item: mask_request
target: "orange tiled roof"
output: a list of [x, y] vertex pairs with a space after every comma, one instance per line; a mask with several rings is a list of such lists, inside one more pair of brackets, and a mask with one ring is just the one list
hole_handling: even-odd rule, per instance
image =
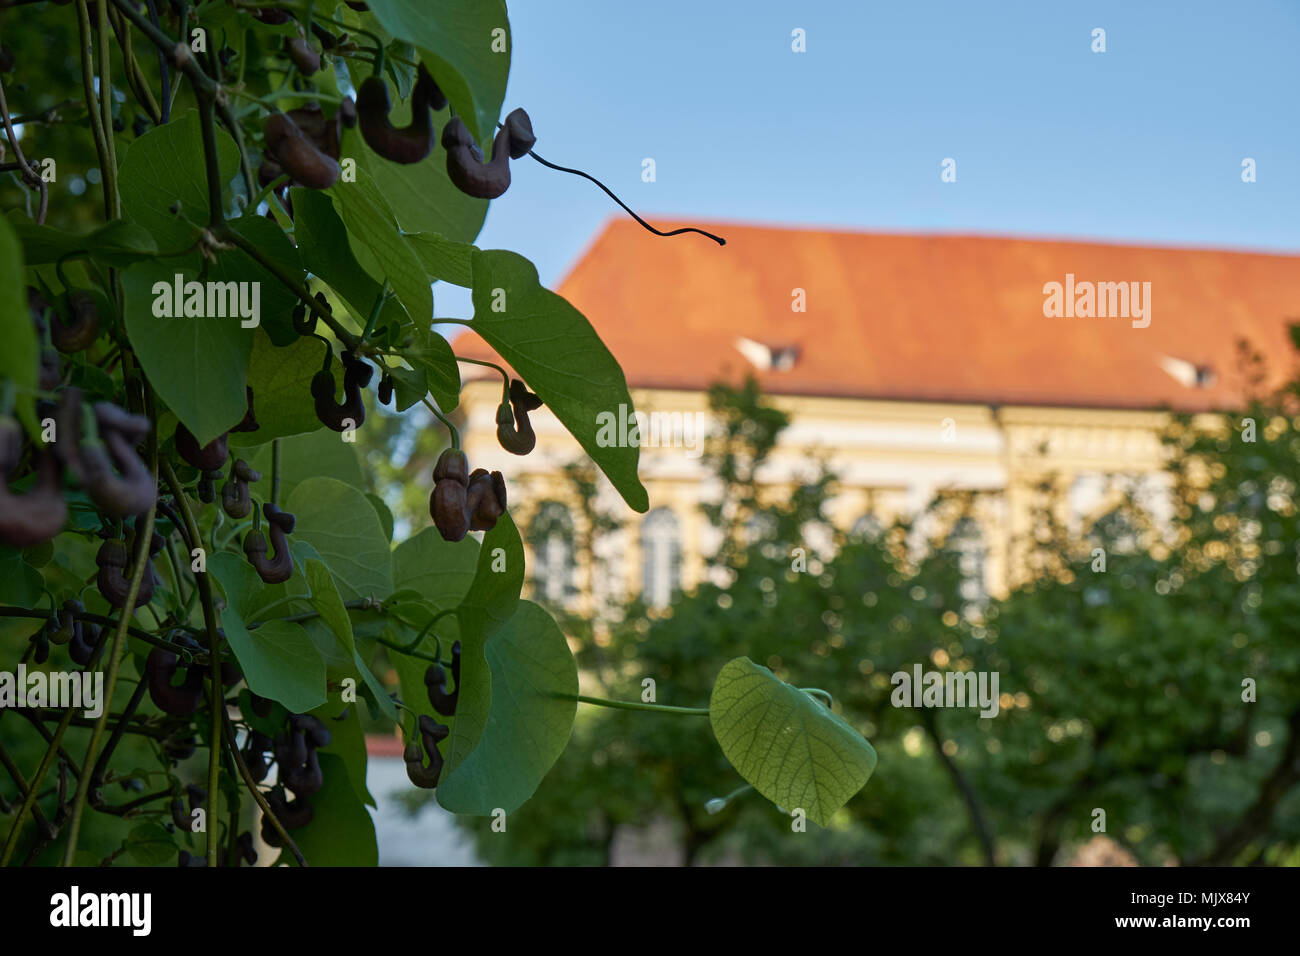
[[[862, 233], [735, 225], [706, 226], [729, 240], [722, 249], [699, 237], [655, 238], [630, 221], [616, 220], [606, 226], [558, 290], [584, 312], [620, 363], [631, 386], [698, 390], [721, 378], [737, 380], [755, 368], [737, 347], [737, 339], [798, 352], [790, 367], [756, 373], [770, 393], [929, 401], [1196, 410], [1227, 406], [1241, 393], [1235, 343], [1242, 337], [1267, 356], [1275, 376], [1289, 372], [1292, 360], [1286, 323], [1300, 314], [1300, 256], [971, 236]], [[1079, 282], [1151, 282], [1151, 323], [1135, 329], [1126, 318], [1051, 318], [1043, 316], [1045, 282], [1064, 282], [1068, 272]], [[1213, 368], [1213, 382], [1207, 388], [1181, 384], [1161, 363], [1167, 358]], [[469, 332], [456, 340], [457, 352], [479, 358], [492, 352]], [[792, 312], [792, 289], [806, 290], [807, 312]]]

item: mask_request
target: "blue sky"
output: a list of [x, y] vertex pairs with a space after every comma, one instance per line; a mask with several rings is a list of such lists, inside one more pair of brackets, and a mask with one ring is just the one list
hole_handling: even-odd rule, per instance
[[[874, 230], [971, 232], [1300, 252], [1300, 2], [1284, 2], [915, 2], [720, 0], [519, 0], [509, 4], [515, 48], [506, 110], [523, 105], [532, 116], [541, 156], [594, 173], [643, 214], [706, 221], [737, 221]], [[534, 260], [545, 283], [557, 284], [616, 207], [592, 184], [527, 162], [516, 163], [512, 189], [492, 206], [479, 246], [514, 249]], [[947, 156], [957, 160], [957, 183], [940, 183], [940, 162]], [[1242, 158], [1256, 159], [1258, 182], [1241, 183]], [[1091, 53], [1091, 31], [1106, 29], [1107, 53]], [[791, 30], [806, 30], [807, 53], [791, 53]], [[457, 309], [444, 289], [439, 314], [469, 314], [468, 303]], [[657, 182], [641, 182], [641, 161], [656, 159]], [[653, 239], [646, 241], [707, 242], [697, 238]]]

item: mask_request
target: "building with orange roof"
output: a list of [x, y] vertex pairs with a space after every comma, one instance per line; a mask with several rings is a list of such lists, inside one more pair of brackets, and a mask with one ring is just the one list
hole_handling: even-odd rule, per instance
[[[719, 224], [705, 227], [726, 237], [724, 248], [693, 237], [653, 238], [631, 221], [617, 220], [602, 230], [557, 290], [585, 314], [623, 368], [638, 411], [706, 415], [708, 385], [754, 375], [767, 395], [793, 418], [763, 478], [777, 495], [822, 455], [840, 480], [827, 512], [846, 529], [917, 511], [942, 489], [975, 492], [979, 510], [963, 532], [979, 585], [999, 594], [1012, 578], [1011, 541], [1031, 529], [1031, 490], [1046, 479], [1062, 488], [1074, 521], [1105, 511], [1115, 477], [1132, 478], [1159, 510], [1162, 456], [1159, 435], [1169, 410], [1206, 413], [1234, 408], [1249, 388], [1236, 361], [1241, 340], [1270, 358], [1268, 384], [1279, 384], [1292, 370], [1288, 323], [1300, 314], [1300, 257], [1264, 253], [957, 235], [920, 235]], [[622, 540], [610, 543], [619, 580], [592, 584], [597, 589], [641, 591], [654, 602], [699, 580], [716, 539], [698, 507], [711, 491], [695, 448], [643, 447], [641, 473], [652, 503], [647, 516], [632, 514], [611, 493], [611, 512], [627, 516]], [[461, 401], [469, 422], [467, 451], [477, 466], [501, 469], [531, 507], [520, 521], [543, 520], [556, 531], [529, 561], [552, 600], [583, 591], [565, 535], [575, 519], [560, 478], [560, 467], [583, 453], [560, 425], [541, 412], [535, 419], [539, 449], [526, 458], [511, 457], [494, 444], [494, 413], [501, 386], [487, 379], [467, 385]], [[496, 359], [483, 341], [468, 331], [454, 341], [459, 355]]]

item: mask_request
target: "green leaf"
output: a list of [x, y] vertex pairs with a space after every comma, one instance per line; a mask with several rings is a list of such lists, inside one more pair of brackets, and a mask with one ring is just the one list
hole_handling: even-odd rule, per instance
[[333, 634], [341, 657], [350, 658], [355, 654], [355, 644], [349, 616], [328, 569], [322, 561], [310, 560], [305, 565], [305, 575], [311, 595], [309, 599], [310, 604], [318, 613], [322, 622]]
[[143, 866], [157, 866], [172, 863], [177, 855], [177, 846], [172, 835], [160, 824], [149, 822], [134, 827], [127, 836], [125, 843], [129, 855], [136, 864]]
[[491, 706], [481, 738], [457, 771], [440, 783], [436, 793], [440, 805], [451, 812], [489, 816], [498, 807], [510, 814], [529, 799], [567, 744], [574, 720], [579, 685], [576, 664], [564, 635], [549, 614], [533, 602], [521, 601], [514, 616], [487, 642], [486, 654], [491, 676]]
[[[458, 115], [462, 117], [471, 133], [482, 147], [491, 141], [504, 97], [510, 64], [511, 45], [505, 0], [442, 0], [435, 16], [431, 16], [425, 0], [376, 0], [368, 6], [382, 26], [395, 37], [420, 47], [422, 60]], [[504, 30], [504, 50], [495, 41], [494, 30]]]
[[139, 224], [120, 219], [116, 219], [103, 225], [85, 238], [83, 245], [93, 256], [117, 268], [122, 268], [141, 259], [156, 256], [159, 250], [154, 237]]
[[426, 372], [422, 369], [409, 369], [399, 365], [385, 367], [386, 373], [393, 379], [395, 408], [399, 413], [423, 401], [428, 393], [428, 382]]
[[[233, 248], [223, 251], [209, 267], [207, 277], [211, 281], [241, 281], [256, 282], [260, 297], [259, 315], [260, 326], [276, 346], [289, 346], [300, 339], [292, 324], [291, 313], [299, 298], [264, 266], [241, 250]], [[270, 220], [254, 214], [227, 221], [232, 230], [250, 241], [263, 256], [299, 282], [305, 281], [304, 270], [296, 248], [282, 230]]]
[[[377, 805], [366, 784], [368, 756], [358, 707], [331, 702], [316, 710], [313, 715], [324, 721], [331, 735], [331, 742], [323, 748], [319, 748], [319, 752], [335, 755], [345, 763], [350, 784], [359, 801], [372, 807]], [[346, 715], [339, 719], [339, 714], [346, 708]]]
[[[351, 783], [346, 762], [335, 754], [320, 750], [318, 754], [324, 785], [310, 800], [314, 812], [311, 823], [290, 833], [309, 866], [377, 866], [378, 850], [373, 820]], [[281, 852], [280, 861], [296, 865], [293, 855], [286, 850]]]
[[[300, 625], [279, 620], [266, 621], [251, 629], [244, 622], [253, 622], [259, 613], [284, 597], [306, 596], [302, 589], [305, 579], [297, 574], [283, 585], [264, 585], [246, 561], [230, 551], [211, 555], [208, 561], [208, 571], [217, 581], [228, 605], [222, 613], [222, 625], [251, 690], [259, 695], [278, 701], [292, 712], [303, 713], [325, 702], [326, 673], [325, 664], [310, 637]], [[281, 604], [278, 611], [287, 615], [291, 611]]]
[[[356, 181], [352, 183], [338, 183], [329, 190], [338, 214], [346, 228], [346, 234], [355, 257], [372, 276], [386, 276], [392, 289], [410, 317], [419, 326], [426, 325], [433, 318], [433, 303], [430, 283], [419, 260], [407, 244], [398, 227], [391, 208], [365, 169], [358, 168]], [[367, 314], [373, 301], [362, 306], [363, 314]]]
[[788, 812], [802, 808], [814, 822], [827, 827], [832, 815], [866, 784], [877, 763], [877, 754], [866, 739], [820, 701], [779, 679], [769, 670], [743, 657], [730, 660], [717, 676], [710, 699], [709, 716], [716, 739], [730, 763], [757, 791]]
[[[43, 589], [43, 578], [37, 570], [25, 561], [21, 552], [6, 545], [0, 545], [0, 603], [7, 605], [33, 607], [40, 600]], [[36, 630], [37, 622], [33, 621], [31, 630]]]
[[202, 445], [209, 442], [241, 420], [247, 409], [245, 382], [253, 340], [253, 328], [242, 328], [240, 318], [157, 317], [153, 312], [155, 282], [171, 287], [178, 273], [184, 282], [201, 278], [193, 259], [180, 260], [149, 260], [138, 263], [121, 273], [126, 302], [125, 324], [132, 346], [154, 389]]
[[[445, 152], [436, 151], [424, 162], [413, 164], [398, 164], [380, 157], [369, 148], [358, 130], [344, 132], [343, 154], [356, 158], [358, 166], [369, 174], [388, 201], [399, 225], [404, 233], [434, 233], [433, 240], [445, 236], [452, 246], [472, 242], [481, 230], [489, 205], [488, 201], [468, 196], [452, 184], [446, 173]], [[437, 130], [444, 129], [450, 111], [434, 115], [433, 122]], [[436, 272], [430, 272], [431, 277], [453, 279]], [[401, 120], [394, 114], [393, 123], [400, 125]]]
[[20, 416], [31, 429], [35, 429], [34, 398], [31, 392], [37, 385], [39, 358], [39, 342], [27, 307], [23, 248], [8, 220], [0, 219], [0, 339], [5, 345], [0, 351], [0, 379], [12, 381], [19, 389], [15, 397]]
[[264, 331], [258, 328], [254, 333], [246, 381], [254, 393], [254, 409], [259, 428], [252, 432], [231, 432], [228, 443], [235, 447], [258, 445], [273, 439], [315, 431], [323, 427], [315, 414], [310, 388], [310, 381], [322, 365], [323, 347], [315, 338], [302, 338], [285, 348], [276, 348]]
[[333, 478], [317, 477], [308, 479], [295, 486], [284, 509], [296, 515], [295, 536], [312, 544], [322, 556], [344, 600], [348, 601], [370, 596], [382, 598], [393, 591], [391, 551], [377, 515], [361, 491]]
[[458, 542], [445, 541], [435, 527], [427, 527], [400, 544], [393, 552], [394, 578], [394, 591], [412, 589], [432, 605], [443, 607], [455, 606], [464, 598], [474, 580], [480, 547], [476, 540], [469, 536]]
[[299, 624], [278, 620], [264, 622], [251, 631], [246, 628], [240, 615], [232, 606], [222, 612], [222, 626], [250, 689], [258, 695], [277, 701], [294, 713], [308, 712], [326, 702], [326, 676], [324, 664], [311, 639]]
[[[281, 502], [286, 501], [301, 482], [313, 477], [332, 477], [358, 489], [366, 485], [353, 444], [341, 441], [338, 433], [328, 429], [321, 428], [314, 431], [290, 436], [281, 440]], [[261, 446], [249, 461], [250, 465], [262, 473], [263, 477], [254, 487], [264, 500], [271, 500], [272, 446], [268, 443]]]
[[475, 576], [456, 613], [461, 635], [461, 682], [459, 686], [455, 719], [445, 750], [446, 758], [441, 779], [445, 783], [477, 744], [485, 728], [491, 705], [491, 678], [485, 650], [489, 638], [513, 616], [517, 608], [524, 578], [524, 555], [521, 538], [509, 513], [500, 518], [494, 528], [486, 533], [479, 553]]
[[[178, 252], [192, 244], [199, 228], [208, 225], [210, 213], [199, 114], [190, 110], [154, 128], [133, 142], [122, 157], [118, 177], [118, 186], [123, 209], [127, 216], [151, 233], [164, 253]], [[216, 143], [219, 177], [224, 187], [238, 170], [238, 150], [226, 131], [218, 129]], [[179, 201], [179, 216], [169, 210]]]
[[[327, 195], [318, 191], [295, 187], [290, 191], [295, 215], [295, 232], [303, 265], [314, 275], [322, 279], [341, 296], [357, 315], [367, 318], [382, 284], [367, 273], [358, 262], [349, 245], [347, 231]], [[394, 324], [404, 327], [410, 320], [397, 299], [389, 297], [381, 309], [378, 325]]]
[[367, 492], [365, 496], [375, 510], [386, 537], [391, 545], [394, 531], [394, 520], [391, 511], [384, 500], [380, 497]]
[[472, 288], [472, 259], [475, 248], [467, 242], [458, 242], [426, 231], [407, 235], [408, 243], [424, 266], [430, 278], [442, 280], [465, 288]]
[[85, 235], [78, 235], [48, 226], [38, 225], [24, 219], [14, 218], [12, 223], [26, 251], [28, 265], [50, 264], [81, 252], [90, 254], [115, 267], [122, 268], [144, 258], [156, 256], [159, 251], [154, 237], [140, 225], [121, 219], [114, 220]]
[[423, 373], [429, 391], [437, 402], [440, 409], [445, 412], [450, 412], [458, 406], [461, 383], [458, 365], [451, 346], [439, 332], [417, 328], [411, 331], [411, 345], [402, 350], [404, 356], [413, 367]]
[[620, 447], [610, 436], [617, 437], [619, 417], [632, 412], [632, 403], [621, 367], [583, 315], [562, 297], [540, 286], [535, 268], [527, 259], [506, 250], [475, 251], [473, 262], [473, 299], [475, 312], [472, 326], [514, 369], [566, 427], [606, 475], [630, 507], [639, 512], [648, 511], [648, 496], [638, 477], [639, 446]]

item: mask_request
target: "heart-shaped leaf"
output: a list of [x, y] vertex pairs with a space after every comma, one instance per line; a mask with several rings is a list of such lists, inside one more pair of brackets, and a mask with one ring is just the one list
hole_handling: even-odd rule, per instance
[[541, 607], [529, 601], [520, 601], [515, 614], [487, 641], [486, 654], [491, 676], [491, 702], [486, 724], [479, 741], [454, 774], [450, 774], [437, 788], [438, 803], [451, 812], [485, 816], [499, 808], [510, 814], [530, 798], [568, 742], [575, 715], [578, 678], [576, 665], [565, 637], [549, 614]]
[[814, 822], [826, 827], [832, 815], [866, 784], [877, 763], [877, 754], [865, 738], [814, 697], [778, 679], [770, 670], [744, 658], [729, 660], [716, 678], [709, 705], [710, 719], [716, 739], [730, 763], [757, 791], [787, 811], [803, 809]]

